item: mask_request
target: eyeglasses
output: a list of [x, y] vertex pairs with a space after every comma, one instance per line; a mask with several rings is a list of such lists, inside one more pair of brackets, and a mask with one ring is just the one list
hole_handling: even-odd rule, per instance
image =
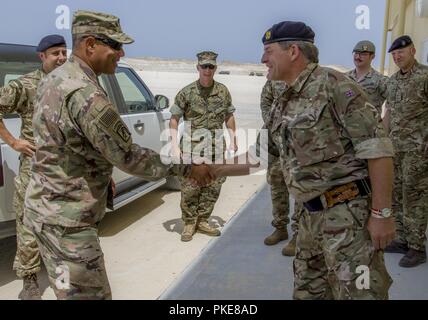
[[120, 51], [122, 48], [122, 43], [118, 42], [108, 38], [95, 37], [95, 39], [103, 43], [113, 49], [117, 51]]
[[359, 55], [358, 56], [366, 57], [370, 55], [372, 53], [368, 52], [355, 52], [357, 51], [353, 52], [353, 55], [355, 56]]
[[203, 69], [205, 69], [209, 68], [211, 70], [215, 69], [215, 66], [211, 64], [203, 64], [205, 65], [201, 65], [199, 66]]

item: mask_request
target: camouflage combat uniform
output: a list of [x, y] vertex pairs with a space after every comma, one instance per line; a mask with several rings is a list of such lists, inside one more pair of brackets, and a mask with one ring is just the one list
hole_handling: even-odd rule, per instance
[[[353, 82], [338, 72], [310, 63], [281, 97], [271, 113], [267, 127], [270, 133], [268, 142], [270, 159], [280, 156], [289, 192], [300, 202], [305, 202], [321, 195], [332, 187], [342, 185], [368, 176], [367, 159], [371, 159], [394, 156], [391, 141], [386, 137], [376, 108], [367, 102], [367, 95]], [[370, 205], [368, 196], [360, 196], [355, 199], [321, 211], [313, 212], [305, 210], [300, 218], [294, 272], [295, 277], [294, 292], [294, 299], [386, 299], [392, 281], [385, 267], [382, 251], [374, 249], [367, 227]], [[358, 289], [355, 282], [360, 274], [355, 270], [361, 265], [368, 266], [370, 273], [370, 289]]]
[[[104, 216], [113, 166], [117, 166], [121, 170], [148, 180], [158, 179], [173, 173], [187, 175], [191, 169], [187, 165], [164, 165], [157, 153], [133, 144], [130, 132], [120, 117], [116, 108], [110, 103], [93, 70], [82, 60], [73, 55], [65, 64], [51, 72], [39, 86], [33, 122], [36, 147], [35, 159], [32, 165], [32, 174], [26, 196], [24, 223], [34, 229], [52, 288], [59, 299], [111, 299], [111, 293], [98, 236], [98, 225]], [[101, 33], [123, 43], [129, 43], [133, 40], [122, 32], [117, 17], [100, 13], [77, 11], [74, 16], [73, 33]]]
[[356, 69], [349, 71], [346, 75], [356, 82], [364, 89], [367, 94], [369, 98], [371, 103], [377, 108], [379, 113], [382, 114], [382, 106], [386, 99], [387, 91], [387, 86], [388, 78], [372, 68], [362, 79], [357, 79]]
[[[203, 88], [197, 80], [184, 88], [176, 95], [174, 104], [170, 110], [173, 116], [184, 117], [184, 121], [191, 122], [189, 135], [192, 136], [191, 146], [187, 147], [183, 144], [183, 157], [187, 158], [186, 150], [190, 151], [192, 156], [203, 156], [209, 158], [214, 162], [215, 160], [219, 161], [224, 159], [225, 145], [223, 135], [217, 130], [223, 130], [223, 124], [227, 116], [233, 113], [235, 109], [232, 104], [231, 96], [225, 85], [215, 81], [212, 88]], [[220, 194], [221, 188], [226, 179], [223, 177], [204, 187], [194, 186], [187, 180], [181, 178], [181, 202], [182, 218], [185, 224], [194, 224], [194, 223], [208, 220], [212, 212]], [[209, 139], [202, 139], [198, 138], [197, 130], [205, 129], [210, 133], [211, 145], [207, 146], [209, 154], [195, 151], [197, 147], [202, 149], [203, 141], [207, 142]]]
[[[278, 230], [286, 229], [290, 221], [288, 216], [289, 212], [289, 194], [285, 183], [284, 176], [279, 159], [274, 162], [268, 164], [267, 175], [267, 181], [271, 187], [272, 215], [273, 215], [272, 226]], [[270, 81], [268, 80], [262, 89], [261, 98], [261, 110], [264, 123], [267, 123], [274, 101], [280, 97], [287, 87], [284, 81]], [[301, 209], [299, 209], [297, 204], [292, 217], [293, 222], [291, 228], [294, 233], [298, 231], [298, 215]]]
[[388, 85], [388, 107], [390, 111], [390, 137], [393, 143], [396, 154], [394, 162], [395, 171], [393, 205], [393, 211], [396, 217], [397, 233], [398, 239], [407, 243], [410, 248], [420, 251], [425, 251], [426, 232], [428, 216], [428, 155], [424, 150], [428, 142], [428, 68], [416, 62], [410, 71], [403, 75], [400, 70], [390, 77]]
[[[14, 262], [13, 269], [16, 270], [17, 276], [21, 278], [34, 274], [40, 271], [40, 255], [36, 240], [33, 232], [23, 224], [25, 194], [31, 174], [31, 157], [21, 153], [20, 158], [19, 174], [15, 177], [15, 190], [13, 200], [13, 205], [16, 216], [17, 244], [17, 250]], [[45, 74], [42, 70], [36, 70], [17, 79], [12, 81], [6, 86], [0, 89], [0, 119], [3, 119], [4, 115], [8, 113], [16, 113], [21, 117], [22, 121], [20, 138], [29, 142], [34, 145], [33, 131], [32, 124], [33, 110], [36, 94], [37, 86]]]

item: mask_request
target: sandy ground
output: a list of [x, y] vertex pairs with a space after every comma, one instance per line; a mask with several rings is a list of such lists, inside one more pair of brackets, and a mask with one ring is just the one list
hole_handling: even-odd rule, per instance
[[[198, 233], [190, 243], [180, 242], [180, 234], [183, 227], [179, 205], [181, 193], [162, 190], [156, 190], [132, 203], [106, 216], [100, 226], [100, 240], [105, 256], [106, 266], [114, 299], [156, 299], [186, 268], [204, 249], [210, 241], [217, 240]], [[263, 70], [263, 66], [258, 66], [258, 69], [251, 65], [246, 71], [242, 71], [242, 66], [236, 67], [240, 72], [228, 75], [217, 75], [216, 80], [226, 85], [230, 90], [236, 110], [237, 127], [243, 129], [259, 129], [262, 123], [259, 108], [259, 99], [261, 90], [266, 80], [265, 77], [247, 75], [250, 70]], [[210, 223], [223, 227], [229, 220], [265, 182], [264, 174], [252, 176], [229, 178], [223, 186], [220, 198], [214, 210]], [[173, 71], [163, 63], [157, 65], [149, 60], [150, 68], [144, 68], [138, 63], [133, 63], [142, 78], [154, 94], [164, 94], [169, 98], [172, 104], [175, 94], [184, 86], [198, 78], [193, 65], [188, 63]], [[0, 240], [0, 299], [16, 299], [22, 286], [22, 281], [18, 280], [11, 269], [16, 248], [16, 238]], [[42, 272], [40, 276], [44, 299], [55, 299], [53, 291], [49, 288], [46, 273]], [[241, 152], [246, 149], [246, 145], [241, 145]]]

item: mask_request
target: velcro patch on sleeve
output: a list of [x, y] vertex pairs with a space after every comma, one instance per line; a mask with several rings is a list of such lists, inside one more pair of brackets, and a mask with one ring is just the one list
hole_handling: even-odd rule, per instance
[[101, 125], [105, 127], [107, 132], [111, 132], [113, 135], [117, 135], [123, 142], [128, 143], [131, 138], [131, 134], [126, 126], [121, 119], [118, 113], [114, 110], [112, 106], [106, 106], [99, 117], [99, 121]]
[[107, 128], [112, 126], [119, 120], [119, 116], [115, 111], [110, 108], [106, 108], [105, 110], [100, 117], [100, 122]]
[[117, 121], [114, 125], [113, 129], [124, 142], [129, 142], [131, 135], [131, 134], [128, 129], [123, 123], [122, 121]]

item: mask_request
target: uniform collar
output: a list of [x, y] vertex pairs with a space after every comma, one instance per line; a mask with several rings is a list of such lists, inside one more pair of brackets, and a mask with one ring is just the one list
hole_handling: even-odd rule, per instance
[[[216, 81], [214, 80], [211, 92], [209, 96], [212, 96], [217, 94], [218, 92], [218, 86]], [[202, 86], [199, 81], [198, 79], [195, 83], [196, 89], [198, 92], [198, 94], [201, 94], [201, 90], [199, 90], [203, 87]]]
[[47, 75], [45, 72], [44, 72], [42, 67], [39, 68], [41, 69], [37, 69], [35, 73], [32, 74], [37, 78], [42, 79]]
[[360, 82], [367, 78], [372, 78], [375, 72], [375, 71], [371, 66], [367, 74], [365, 75], [360, 79], [357, 78], [357, 72], [356, 68], [351, 71], [351, 75], [355, 81]]
[[415, 62], [411, 69], [407, 72], [408, 73], [403, 74], [400, 69], [397, 73], [397, 77], [401, 79], [404, 79], [409, 77], [419, 69], [420, 65], [415, 59]]
[[94, 71], [92, 69], [88, 64], [78, 57], [72, 54], [69, 60], [70, 62], [78, 64], [83, 71], [90, 80], [97, 84], [98, 84], [98, 78]]
[[291, 84], [289, 90], [292, 90], [298, 93], [302, 90], [307, 80], [313, 72], [318, 66], [318, 64], [316, 63], [309, 63], [306, 68], [302, 71], [295, 81]]

